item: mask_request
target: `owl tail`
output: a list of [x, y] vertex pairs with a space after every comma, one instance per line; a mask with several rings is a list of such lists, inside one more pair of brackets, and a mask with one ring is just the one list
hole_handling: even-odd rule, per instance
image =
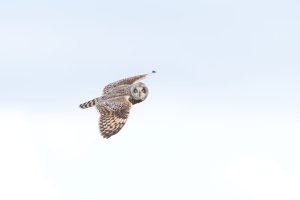
[[98, 98], [96, 98], [94, 99], [79, 105], [80, 108], [84, 109], [95, 106], [98, 101]]

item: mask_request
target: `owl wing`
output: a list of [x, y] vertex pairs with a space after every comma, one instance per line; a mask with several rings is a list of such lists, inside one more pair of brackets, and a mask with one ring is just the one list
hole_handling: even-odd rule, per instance
[[112, 89], [121, 85], [130, 85], [138, 81], [142, 80], [147, 77], [147, 76], [151, 74], [156, 73], [155, 71], [151, 71], [153, 72], [151, 73], [140, 75], [135, 76], [123, 79], [120, 80], [115, 82], [111, 83], [104, 87], [103, 91], [103, 95], [108, 94]]
[[97, 105], [97, 108], [101, 115], [100, 118], [99, 122], [99, 126], [101, 134], [104, 138], [108, 138], [115, 134], [119, 132], [125, 124], [128, 118], [132, 104], [128, 101], [129, 96], [126, 96], [122, 97], [118, 97], [103, 101], [102, 103]]

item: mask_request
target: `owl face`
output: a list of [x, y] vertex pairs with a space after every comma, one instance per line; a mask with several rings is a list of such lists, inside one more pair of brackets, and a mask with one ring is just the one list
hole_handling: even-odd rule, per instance
[[148, 95], [148, 89], [144, 83], [139, 82], [134, 84], [133, 84], [131, 88], [131, 92], [132, 96], [135, 100], [142, 101], [146, 99]]

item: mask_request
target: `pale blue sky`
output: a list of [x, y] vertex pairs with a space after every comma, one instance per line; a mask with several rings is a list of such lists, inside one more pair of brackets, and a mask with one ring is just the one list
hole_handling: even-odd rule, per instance
[[[6, 192], [0, 194], [1, 199], [138, 199], [248, 199], [252, 200], [269, 199], [299, 199], [300, 175], [299, 143], [300, 125], [300, 37], [300, 1], [277, 1], [155, 1], [88, 1], [0, 1], [0, 104], [2, 125], [0, 129], [0, 154], [3, 163], [0, 167], [0, 185]], [[157, 74], [144, 81], [150, 89], [150, 95], [146, 101], [134, 107], [126, 125], [120, 133], [109, 140], [101, 139], [98, 132], [98, 114], [94, 109], [81, 111], [78, 107], [80, 103], [100, 95], [104, 84], [129, 76], [150, 72], [156, 70]]]

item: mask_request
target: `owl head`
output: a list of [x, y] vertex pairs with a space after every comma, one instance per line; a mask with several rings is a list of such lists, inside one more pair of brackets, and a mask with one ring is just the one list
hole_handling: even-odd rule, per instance
[[143, 101], [147, 98], [148, 94], [148, 89], [144, 83], [140, 82], [139, 82], [137, 83], [136, 83], [132, 85], [130, 90], [131, 92], [131, 94], [134, 99], [134, 100], [139, 101]]

